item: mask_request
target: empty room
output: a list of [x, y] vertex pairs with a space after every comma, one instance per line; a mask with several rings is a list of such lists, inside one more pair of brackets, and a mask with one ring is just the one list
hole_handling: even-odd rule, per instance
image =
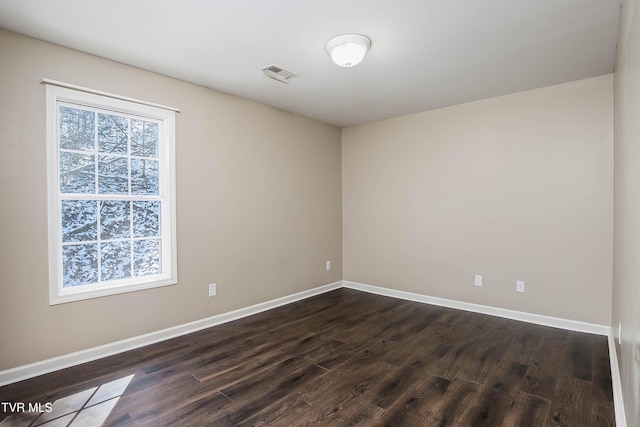
[[640, 427], [640, 7], [637, 0], [337, 1], [158, 1], [0, 0], [0, 426], [617, 426]]

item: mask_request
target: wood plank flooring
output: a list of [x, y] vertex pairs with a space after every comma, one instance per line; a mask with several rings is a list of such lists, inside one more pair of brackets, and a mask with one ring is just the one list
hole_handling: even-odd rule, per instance
[[0, 388], [0, 402], [53, 403], [53, 412], [0, 413], [0, 427], [16, 425], [195, 426], [519, 426], [615, 426], [607, 337], [580, 333], [380, 296], [347, 289], [340, 289], [247, 318]]

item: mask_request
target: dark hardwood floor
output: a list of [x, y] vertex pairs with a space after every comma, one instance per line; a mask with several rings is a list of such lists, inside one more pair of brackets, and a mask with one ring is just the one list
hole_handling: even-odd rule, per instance
[[[41, 403], [40, 412], [1, 413], [2, 425], [70, 425], [145, 426], [479, 426], [615, 426], [607, 337], [567, 331], [484, 315], [401, 300], [345, 289], [340, 289], [247, 318], [0, 388], [0, 402]], [[52, 418], [57, 424], [42, 424]], [[53, 412], [45, 411], [53, 401]]]

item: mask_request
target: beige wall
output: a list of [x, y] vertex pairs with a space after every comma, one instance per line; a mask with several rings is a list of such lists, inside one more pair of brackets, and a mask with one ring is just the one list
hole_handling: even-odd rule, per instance
[[622, 343], [617, 349], [626, 415], [627, 426], [640, 426], [640, 4], [635, 0], [623, 0], [622, 5], [615, 76], [615, 191], [613, 297], [612, 323], [618, 343], [618, 324], [622, 323]]
[[[611, 312], [613, 160], [612, 74], [599, 77], [357, 126], [343, 129], [343, 223], [344, 279], [450, 299], [600, 324], [609, 325]], [[515, 280], [525, 280], [526, 293], [515, 292]], [[484, 287], [474, 287], [474, 274], [484, 275]]]
[[[343, 279], [344, 246], [344, 279], [458, 300], [602, 324], [610, 324], [612, 228], [612, 76], [605, 76], [344, 129], [337, 128], [214, 91], [0, 30], [0, 292], [0, 370], [167, 328]], [[178, 285], [55, 306], [48, 306], [46, 203], [45, 91], [39, 80], [44, 77], [182, 108], [177, 117]], [[218, 282], [218, 297], [206, 298], [207, 283]], [[515, 279], [526, 281], [526, 293], [515, 294]], [[473, 274], [484, 274], [484, 287], [473, 287]], [[332, 271], [324, 271], [324, 260], [332, 260]]]
[[[342, 279], [341, 195], [341, 168], [340, 129], [304, 118], [186, 83], [0, 30], [0, 370], [10, 368], [192, 321], [333, 282]], [[48, 306], [45, 113], [45, 87], [38, 82], [44, 77], [182, 108], [176, 119], [178, 285], [53, 306]], [[207, 298], [207, 284], [217, 281], [218, 297]], [[332, 271], [325, 271], [325, 260], [332, 260]], [[275, 84], [266, 78], [264, 84]]]

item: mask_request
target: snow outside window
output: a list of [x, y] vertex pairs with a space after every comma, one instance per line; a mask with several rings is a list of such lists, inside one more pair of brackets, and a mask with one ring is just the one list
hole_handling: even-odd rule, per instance
[[176, 283], [174, 135], [175, 112], [166, 109], [56, 86], [47, 85], [49, 215], [50, 303], [55, 304], [172, 284]]

